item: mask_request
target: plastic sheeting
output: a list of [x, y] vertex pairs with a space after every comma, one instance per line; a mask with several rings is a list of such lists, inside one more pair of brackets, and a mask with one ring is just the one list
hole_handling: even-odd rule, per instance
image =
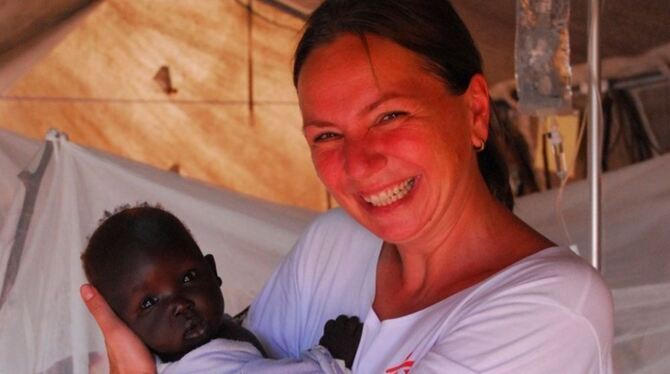
[[[291, 247], [296, 237], [313, 216], [312, 212], [262, 202], [186, 180], [177, 175], [80, 147], [52, 134], [53, 152], [42, 179], [27, 237], [17, 269], [7, 269], [25, 196], [24, 184], [14, 177], [14, 185], [0, 184], [0, 196], [13, 194], [11, 206], [0, 206], [7, 219], [0, 231], [0, 290], [9, 271], [16, 271], [16, 279], [5, 305], [0, 308], [0, 373], [87, 373], [90, 365], [107, 361], [89, 352], [105, 352], [101, 336], [79, 298], [78, 289], [84, 278], [79, 259], [80, 253], [103, 211], [128, 202], [159, 202], [184, 220], [205, 252], [214, 253], [222, 278], [227, 313], [235, 313], [246, 306], [265, 281], [279, 260]], [[615, 366], [619, 373], [669, 373], [670, 369], [670, 245], [670, 154], [605, 175], [603, 180], [604, 252], [604, 276], [613, 290], [615, 304]], [[567, 245], [553, 210], [556, 190], [520, 198], [517, 203], [517, 213], [554, 241]], [[567, 185], [563, 200], [564, 214], [574, 241], [582, 253], [588, 253], [588, 191], [584, 181]], [[3, 132], [0, 136], [0, 163], [3, 179], [10, 178], [30, 159], [33, 166], [39, 162], [37, 144]]]
[[[313, 216], [313, 212], [264, 202], [183, 179], [177, 175], [81, 147], [54, 133], [47, 138], [54, 148], [49, 163], [44, 171], [24, 245], [20, 248], [15, 244], [24, 206], [26, 191], [22, 182], [15, 178], [15, 193], [0, 234], [0, 289], [6, 288], [7, 279], [16, 279], [0, 309], [0, 373], [30, 373], [47, 371], [51, 373], [85, 373], [99, 360], [90, 352], [104, 352], [103, 340], [79, 297], [78, 288], [85, 281], [79, 257], [88, 237], [97, 225], [104, 212], [122, 204], [140, 202], [159, 203], [182, 219], [192, 232], [204, 252], [214, 254], [223, 283], [226, 312], [235, 314], [248, 305], [283, 255], [290, 250], [296, 238]], [[20, 146], [21, 140], [9, 147], [10, 139], [3, 132], [0, 153], [17, 160], [14, 146]], [[40, 157], [33, 157], [33, 166], [40, 161]]]
[[[618, 373], [670, 373], [670, 168], [670, 154], [603, 175], [602, 190], [603, 257], [602, 261], [604, 277], [613, 292], [615, 309], [615, 336], [614, 355], [615, 367]], [[563, 200], [563, 212], [573, 243], [568, 243], [555, 215], [554, 205], [557, 190], [528, 196], [518, 200], [515, 211], [523, 219], [555, 242], [563, 244], [576, 244], [580, 253], [589, 254], [589, 216], [588, 187], [585, 180], [568, 185], [565, 190]]]

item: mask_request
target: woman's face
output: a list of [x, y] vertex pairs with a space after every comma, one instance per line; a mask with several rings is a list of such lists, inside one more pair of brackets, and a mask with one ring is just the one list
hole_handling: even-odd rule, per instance
[[385, 240], [398, 244], [444, 231], [444, 227], [457, 217], [473, 180], [479, 177], [473, 150], [487, 135], [488, 113], [488, 94], [484, 80], [477, 76], [466, 93], [460, 96], [450, 95], [443, 81], [427, 70], [425, 62], [416, 54], [387, 39], [375, 36], [366, 36], [368, 51], [359, 36], [344, 34], [333, 41], [312, 51], [302, 67], [298, 82], [298, 94], [304, 122], [304, 134], [310, 146], [313, 162], [320, 178], [340, 205], [364, 226]]

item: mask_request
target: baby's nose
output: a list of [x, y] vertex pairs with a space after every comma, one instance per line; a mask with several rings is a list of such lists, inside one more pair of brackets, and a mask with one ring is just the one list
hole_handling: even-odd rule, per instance
[[175, 297], [172, 302], [172, 315], [175, 317], [184, 315], [192, 312], [194, 304], [191, 300], [181, 297]]

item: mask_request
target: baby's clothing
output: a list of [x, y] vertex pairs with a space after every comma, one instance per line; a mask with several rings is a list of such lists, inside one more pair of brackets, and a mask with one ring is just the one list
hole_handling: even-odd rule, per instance
[[300, 359], [286, 359], [276, 360], [264, 358], [257, 348], [247, 342], [218, 338], [211, 341], [189, 352], [178, 361], [163, 363], [157, 359], [157, 374], [181, 374], [192, 373], [205, 374], [212, 373], [221, 374], [256, 373], [261, 374], [265, 373], [280, 374], [315, 374], [319, 373], [334, 374], [342, 374], [350, 372], [344, 366], [342, 361], [333, 359], [329, 352], [323, 347], [317, 346], [303, 353]]

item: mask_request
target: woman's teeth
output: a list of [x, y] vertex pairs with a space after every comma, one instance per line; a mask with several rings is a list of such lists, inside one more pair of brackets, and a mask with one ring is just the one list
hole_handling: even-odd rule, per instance
[[414, 185], [415, 181], [415, 177], [413, 177], [393, 187], [387, 189], [377, 194], [365, 197], [364, 198], [365, 201], [376, 207], [386, 206], [405, 197], [412, 189]]

